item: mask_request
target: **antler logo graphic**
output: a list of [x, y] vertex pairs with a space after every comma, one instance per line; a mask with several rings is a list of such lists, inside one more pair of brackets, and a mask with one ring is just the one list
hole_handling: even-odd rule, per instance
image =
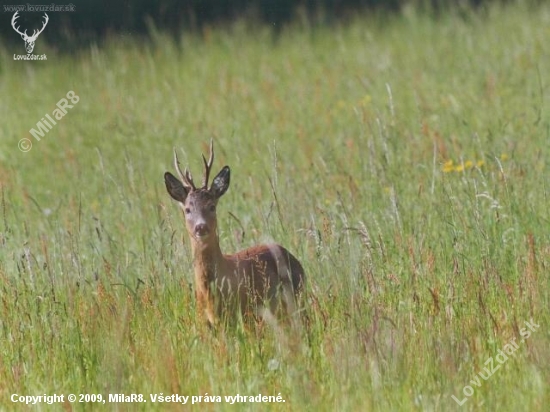
[[45, 20], [41, 29], [39, 30], [34, 30], [32, 36], [28, 36], [26, 33], [27, 29], [25, 32], [21, 32], [17, 26], [16, 28], [16, 21], [18, 17], [18, 11], [16, 11], [11, 21], [13, 29], [19, 34], [20, 34], [25, 43], [25, 47], [28, 54], [31, 54], [34, 48], [35, 42], [39, 35], [44, 29], [48, 23], [49, 19], [48, 14], [44, 13]]

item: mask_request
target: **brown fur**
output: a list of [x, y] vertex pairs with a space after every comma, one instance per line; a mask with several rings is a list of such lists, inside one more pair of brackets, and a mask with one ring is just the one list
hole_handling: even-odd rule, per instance
[[[279, 317], [283, 317], [296, 311], [296, 295], [301, 292], [303, 285], [304, 271], [299, 261], [283, 247], [275, 244], [255, 246], [232, 255], [222, 255], [218, 244], [205, 248], [194, 246], [194, 260], [196, 295], [198, 306], [205, 316], [210, 324], [216, 324], [220, 319], [231, 320], [240, 312], [246, 322], [259, 315], [258, 308], [268, 308], [271, 312]], [[284, 292], [289, 292], [290, 300], [285, 298]]]

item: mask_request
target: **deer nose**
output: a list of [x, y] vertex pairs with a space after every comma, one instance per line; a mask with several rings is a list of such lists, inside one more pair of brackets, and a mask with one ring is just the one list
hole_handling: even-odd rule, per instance
[[209, 229], [206, 223], [200, 223], [195, 226], [195, 235], [200, 236], [205, 236], [209, 234]]

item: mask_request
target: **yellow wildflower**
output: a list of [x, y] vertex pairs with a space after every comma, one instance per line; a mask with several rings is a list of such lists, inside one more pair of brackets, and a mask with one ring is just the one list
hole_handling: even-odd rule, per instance
[[453, 161], [451, 160], [447, 160], [443, 165], [442, 171], [445, 173], [448, 173], [453, 171], [454, 169]]
[[370, 95], [366, 95], [360, 100], [359, 105], [362, 106], [367, 106], [372, 100], [371, 96]]

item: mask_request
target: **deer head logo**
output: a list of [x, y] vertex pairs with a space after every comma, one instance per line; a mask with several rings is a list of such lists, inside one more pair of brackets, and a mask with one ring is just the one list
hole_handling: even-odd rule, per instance
[[34, 48], [35, 42], [39, 35], [44, 29], [48, 23], [49, 19], [48, 14], [44, 13], [45, 20], [41, 29], [39, 30], [34, 29], [32, 37], [26, 34], [27, 29], [22, 33], [17, 26], [16, 28], [16, 21], [19, 16], [17, 11], [16, 11], [11, 21], [13, 29], [19, 34], [20, 34], [25, 43], [25, 47], [28, 54], [31, 54]]

